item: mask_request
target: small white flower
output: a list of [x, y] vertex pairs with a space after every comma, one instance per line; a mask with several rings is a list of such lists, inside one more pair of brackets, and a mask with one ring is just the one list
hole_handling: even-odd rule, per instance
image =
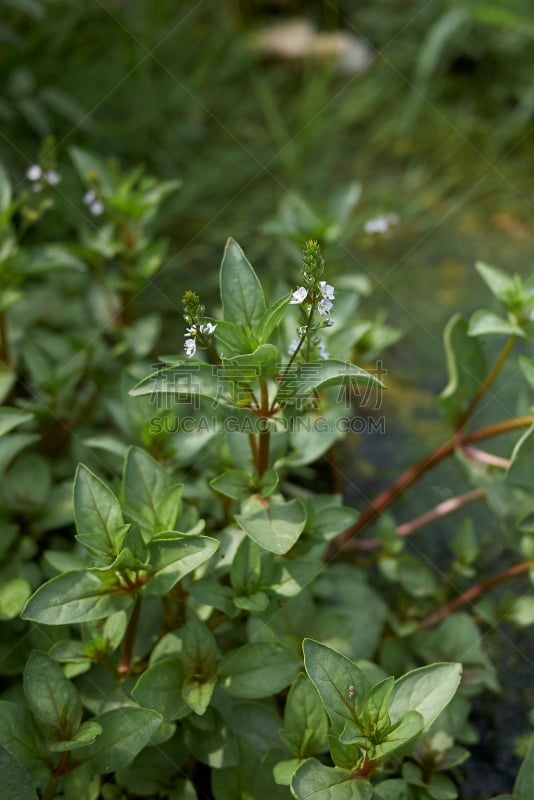
[[288, 349], [288, 353], [289, 355], [293, 355], [296, 351], [299, 345], [299, 340], [294, 340], [289, 344]]
[[334, 325], [334, 321], [330, 318], [327, 318], [324, 324], [328, 327], [330, 327]]
[[380, 215], [367, 221], [364, 226], [364, 229], [367, 234], [384, 234], [388, 232], [390, 226], [399, 222], [399, 218], [397, 214], [393, 213]]
[[329, 354], [327, 350], [326, 349], [324, 342], [320, 342], [318, 346], [318, 350], [319, 356], [325, 360], [329, 358]]
[[213, 334], [216, 328], [216, 325], [212, 323], [208, 322], [209, 323], [201, 324], [200, 327], [200, 333], [204, 334], [211, 335]]
[[186, 328], [186, 332], [184, 335], [185, 337], [192, 336], [196, 336], [197, 332], [197, 329], [195, 325]]
[[333, 303], [328, 299], [323, 298], [319, 303], [317, 309], [319, 314], [325, 317], [329, 317], [331, 311], [333, 307]]
[[326, 281], [321, 281], [320, 283], [322, 295], [323, 299], [333, 301], [334, 299], [334, 287], [326, 283]]
[[94, 190], [88, 190], [85, 194], [83, 198], [83, 203], [88, 206], [89, 206], [95, 202], [96, 198], [96, 194]]
[[301, 304], [306, 298], [308, 293], [305, 287], [301, 286], [297, 290], [293, 292], [292, 299], [290, 300], [290, 304]]
[[31, 181], [35, 181], [39, 180], [42, 176], [42, 169], [40, 165], [34, 164], [29, 167], [26, 173], [26, 177]]
[[46, 181], [49, 185], [54, 186], [61, 182], [61, 176], [56, 170], [50, 170], [45, 173], [44, 177]]
[[194, 338], [190, 338], [185, 340], [184, 346], [185, 352], [188, 357], [194, 356], [196, 352], [196, 342]]
[[89, 209], [93, 216], [100, 216], [104, 211], [104, 206], [103, 202], [99, 200], [96, 200], [90, 204]]

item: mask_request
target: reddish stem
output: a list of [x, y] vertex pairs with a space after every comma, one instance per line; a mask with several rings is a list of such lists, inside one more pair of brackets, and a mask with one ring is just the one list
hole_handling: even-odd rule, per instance
[[471, 587], [464, 592], [435, 611], [430, 614], [419, 623], [418, 628], [421, 630], [432, 627], [463, 606], [472, 602], [482, 594], [497, 585], [534, 568], [534, 558], [515, 565], [502, 572], [495, 575], [482, 582]]

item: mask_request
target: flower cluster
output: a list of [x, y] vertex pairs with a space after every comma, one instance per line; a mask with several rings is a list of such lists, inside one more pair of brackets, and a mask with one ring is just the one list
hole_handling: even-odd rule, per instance
[[197, 348], [197, 336], [204, 338], [212, 335], [216, 328], [216, 324], [209, 322], [196, 325], [191, 325], [186, 329], [184, 347], [187, 356], [191, 357], [195, 355]]
[[334, 287], [322, 279], [324, 271], [324, 261], [318, 243], [314, 241], [308, 241], [304, 247], [303, 262], [303, 271], [304, 285], [297, 288], [293, 293], [290, 304], [306, 305], [308, 311], [315, 307], [317, 311], [324, 319], [327, 325], [333, 324], [330, 315], [332, 310], [335, 293]]
[[55, 169], [44, 170], [43, 167], [38, 164], [33, 164], [28, 169], [26, 173], [27, 179], [32, 182], [33, 191], [37, 192], [42, 191], [46, 184], [50, 186], [55, 186], [61, 182], [61, 176]]
[[93, 216], [99, 216], [103, 214], [105, 207], [103, 202], [94, 189], [89, 189], [85, 194], [83, 198], [83, 202], [88, 208], [90, 212]]

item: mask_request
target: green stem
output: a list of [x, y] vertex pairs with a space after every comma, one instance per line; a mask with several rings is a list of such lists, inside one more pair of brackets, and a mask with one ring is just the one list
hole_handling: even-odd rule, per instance
[[512, 335], [506, 342], [493, 367], [487, 375], [476, 393], [472, 399], [467, 409], [456, 422], [456, 430], [459, 431], [463, 428], [474, 412], [480, 401], [487, 392], [503, 366], [515, 343], [516, 337]]
[[463, 606], [471, 603], [482, 594], [497, 585], [530, 570], [534, 568], [534, 558], [515, 565], [473, 586], [442, 606], [422, 620], [417, 627], [421, 630], [432, 627], [450, 615]]
[[137, 594], [135, 602], [126, 632], [123, 644], [123, 651], [121, 660], [118, 669], [119, 674], [124, 675], [128, 674], [130, 671], [137, 629], [141, 608], [141, 595]]
[[57, 765], [52, 774], [48, 782], [45, 790], [42, 796], [42, 800], [53, 800], [56, 796], [56, 792], [59, 780], [65, 772], [68, 762], [69, 752], [67, 751], [62, 752]]
[[[296, 348], [278, 379], [279, 385], [282, 384], [309, 334], [315, 308], [315, 304], [312, 302], [304, 328], [304, 331]], [[269, 412], [272, 413], [275, 407], [277, 397], [275, 396], [269, 409]]]
[[428, 470], [452, 454], [458, 447], [486, 439], [490, 437], [533, 425], [534, 421], [534, 415], [528, 415], [507, 420], [487, 426], [466, 434], [459, 433], [449, 441], [444, 443], [403, 472], [392, 485], [379, 494], [369, 505], [356, 522], [337, 537], [337, 546], [340, 550], [346, 542], [352, 538], [357, 536], [418, 479]]
[[[268, 427], [265, 429], [261, 428], [258, 438], [257, 469], [260, 479], [263, 475], [269, 466], [270, 430]], [[262, 415], [258, 418], [267, 423], [269, 418], [270, 411], [269, 406], [268, 387], [265, 379], [260, 379], [261, 401], [261, 409]]]

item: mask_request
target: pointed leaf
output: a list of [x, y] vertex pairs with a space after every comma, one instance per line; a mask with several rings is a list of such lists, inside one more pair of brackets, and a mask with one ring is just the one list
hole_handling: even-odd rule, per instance
[[127, 609], [133, 602], [130, 596], [111, 593], [99, 579], [91, 573], [83, 571], [65, 573], [57, 576], [39, 587], [27, 603], [21, 614], [22, 618], [50, 625], [57, 625], [82, 622], [105, 618], [122, 609]]
[[82, 538], [82, 543], [92, 552], [106, 556], [115, 556], [119, 551], [127, 531], [119, 502], [113, 493], [106, 484], [81, 463], [77, 469], [74, 484], [74, 515], [78, 536]]
[[498, 335], [517, 336], [523, 338], [527, 338], [525, 331], [516, 324], [492, 312], [484, 310], [479, 310], [474, 313], [471, 318], [469, 323], [468, 334], [470, 336]]
[[158, 394], [174, 396], [186, 399], [202, 397], [215, 401], [219, 398], [221, 379], [217, 372], [219, 368], [208, 364], [194, 362], [169, 367], [157, 371], [143, 379], [133, 388], [128, 392], [132, 396], [138, 396], [149, 395], [153, 397]]
[[365, 675], [350, 659], [322, 644], [310, 639], [305, 639], [303, 645], [305, 669], [320, 695], [335, 732], [341, 733], [347, 722], [357, 722], [356, 705], [367, 691], [369, 687], [369, 683]]
[[220, 662], [218, 672], [224, 687], [229, 694], [236, 697], [252, 699], [266, 697], [276, 694], [292, 682], [301, 665], [301, 661], [292, 649], [277, 643], [255, 642], [246, 645], [225, 655]]
[[75, 750], [73, 756], [76, 761], [83, 762], [87, 761], [95, 772], [102, 774], [118, 771], [127, 765], [148, 743], [161, 724], [163, 717], [153, 710], [128, 706], [122, 706], [103, 713], [94, 718], [94, 722], [101, 726], [102, 732], [93, 744]]
[[280, 384], [277, 397], [283, 403], [297, 400], [301, 401], [316, 391], [333, 386], [352, 386], [384, 388], [382, 382], [370, 373], [348, 362], [334, 359], [329, 359], [313, 362], [307, 362], [300, 364], [293, 364]]
[[289, 501], [278, 495], [272, 495], [267, 500], [254, 495], [242, 503], [242, 514], [236, 516], [237, 521], [249, 536], [263, 548], [278, 555], [285, 554], [294, 546], [306, 525], [306, 509], [302, 502], [296, 499]]
[[422, 715], [416, 711], [408, 711], [403, 717], [400, 723], [383, 738], [374, 748], [372, 758], [381, 759], [397, 750], [402, 748], [415, 739], [423, 731], [424, 721]]
[[138, 679], [131, 693], [135, 700], [144, 707], [153, 709], [158, 712], [167, 720], [181, 719], [189, 714], [191, 709], [182, 697], [182, 690], [184, 682], [184, 670], [180, 660], [173, 658], [158, 660], [146, 669]]
[[240, 246], [230, 237], [226, 244], [220, 271], [220, 289], [224, 320], [252, 329], [256, 327], [267, 309], [260, 281]]
[[399, 722], [407, 711], [418, 711], [424, 719], [424, 730], [428, 730], [430, 726], [448, 704], [457, 691], [462, 675], [462, 665], [458, 663], [437, 663], [411, 671], [403, 676], [396, 682], [391, 698], [389, 712], [392, 723]]
[[294, 756], [301, 757], [311, 756], [323, 749], [326, 740], [328, 729], [328, 718], [316, 689], [308, 677], [303, 674], [299, 674], [292, 686], [287, 698], [284, 713], [284, 727], [281, 737]]
[[450, 421], [453, 422], [461, 416], [482, 384], [486, 376], [487, 370], [485, 353], [478, 339], [468, 336], [468, 323], [459, 315], [454, 315], [447, 324], [444, 333], [444, 343], [447, 359], [447, 367], [449, 382], [440, 395], [440, 404]]
[[475, 266], [479, 274], [495, 297], [501, 301], [505, 306], [509, 297], [515, 292], [516, 288], [514, 278], [500, 269], [481, 262], [476, 262]]
[[56, 741], [63, 739], [70, 739], [77, 731], [81, 723], [82, 713], [81, 699], [78, 692], [72, 683], [66, 678], [62, 669], [49, 655], [34, 650], [26, 664], [23, 676], [24, 691], [31, 710], [37, 722], [48, 737]]
[[82, 724], [76, 733], [71, 739], [64, 741], [58, 741], [51, 745], [52, 752], [61, 752], [75, 750], [93, 743], [102, 732], [101, 726], [93, 720], [89, 720]]
[[0, 700], [0, 745], [28, 771], [34, 780], [42, 780], [49, 775], [49, 769], [47, 765], [48, 756], [47, 747], [43, 735], [37, 726], [31, 712], [27, 709], [13, 702]]
[[534, 426], [526, 431], [516, 444], [512, 453], [511, 461], [507, 471], [507, 477], [512, 483], [531, 488], [534, 484], [534, 472], [533, 468], [534, 450]]
[[211, 557], [219, 547], [219, 541], [209, 537], [201, 536], [190, 536], [175, 534], [173, 540], [156, 540], [149, 545], [150, 557], [150, 564], [153, 575], [144, 588], [145, 593], [151, 595], [163, 595], [172, 589], [176, 583], [186, 575], [192, 572]]
[[140, 528], [150, 534], [167, 530], [173, 530], [177, 517], [181, 510], [181, 496], [183, 489], [183, 485], [172, 485], [168, 474], [160, 464], [147, 453], [139, 448], [133, 446], [128, 452], [125, 463], [123, 481], [123, 493], [125, 512], [139, 524]]
[[534, 740], [532, 740], [522, 763], [514, 785], [513, 795], [516, 800], [530, 800], [534, 783]]
[[279, 324], [283, 317], [286, 309], [292, 296], [292, 293], [288, 293], [277, 301], [265, 311], [260, 320], [256, 329], [256, 333], [262, 342], [267, 342], [273, 332]]
[[5, 406], [0, 408], [0, 437], [16, 427], [33, 419], [33, 414], [28, 412], [21, 411], [20, 409]]

